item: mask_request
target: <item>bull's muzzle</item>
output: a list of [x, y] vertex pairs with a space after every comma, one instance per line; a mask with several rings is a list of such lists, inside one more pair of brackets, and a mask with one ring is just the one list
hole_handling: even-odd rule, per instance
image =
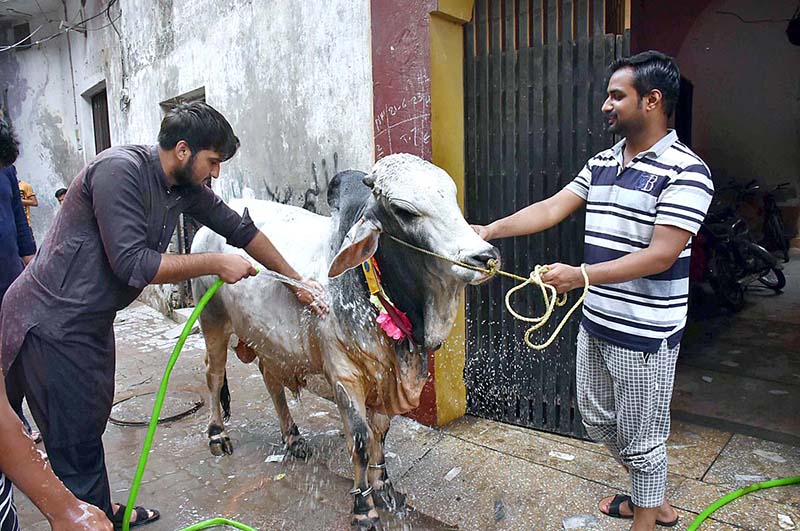
[[[467, 264], [487, 270], [499, 269], [501, 265], [500, 253], [496, 247], [491, 246], [476, 253], [464, 257], [462, 261]], [[461, 268], [461, 271], [468, 271], [472, 273], [471, 278], [467, 280], [470, 284], [475, 285], [479, 284], [488, 280], [493, 276], [492, 274], [476, 271]]]

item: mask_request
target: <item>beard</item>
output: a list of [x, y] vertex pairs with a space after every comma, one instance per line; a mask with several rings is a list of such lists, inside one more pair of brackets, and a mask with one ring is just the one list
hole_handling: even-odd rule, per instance
[[193, 177], [195, 160], [195, 154], [192, 154], [187, 162], [184, 166], [175, 169], [172, 176], [178, 186], [187, 187], [193, 187], [197, 186], [194, 181]]
[[[642, 111], [643, 105], [642, 98], [637, 101], [637, 109], [638, 113], [634, 113], [628, 112], [625, 122], [620, 121], [618, 113], [614, 110], [605, 115], [606, 120], [605, 125], [606, 131], [621, 137], [627, 137], [630, 133], [635, 133], [644, 128], [645, 124], [644, 115]], [[612, 118], [615, 120], [612, 124], [607, 121]]]
[[[611, 111], [606, 117], [606, 121], [605, 125], [606, 131], [616, 135], [625, 136], [625, 128], [620, 122], [617, 113]], [[614, 119], [614, 123], [609, 123], [608, 120], [612, 118]]]

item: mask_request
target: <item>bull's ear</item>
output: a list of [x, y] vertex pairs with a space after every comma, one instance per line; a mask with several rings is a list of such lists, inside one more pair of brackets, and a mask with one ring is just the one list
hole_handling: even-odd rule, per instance
[[362, 217], [347, 233], [340, 249], [329, 268], [328, 277], [334, 278], [361, 264], [373, 256], [377, 249], [380, 235], [382, 229], [378, 221]]
[[370, 172], [370, 173], [365, 175], [362, 180], [363, 184], [369, 187], [370, 188], [374, 188], [376, 177], [374, 172]]

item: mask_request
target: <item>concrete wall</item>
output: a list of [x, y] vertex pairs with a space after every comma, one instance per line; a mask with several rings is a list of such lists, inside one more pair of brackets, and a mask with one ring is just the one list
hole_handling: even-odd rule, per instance
[[733, 12], [746, 20], [790, 18], [798, 3], [794, 0], [775, 0], [768, 2], [755, 2], [747, 0], [717, 0], [710, 3], [697, 19], [688, 33], [677, 55], [682, 72], [694, 83], [693, 126], [693, 145], [706, 159], [719, 185], [729, 180], [746, 181], [756, 178], [770, 184], [790, 181], [797, 183], [800, 172], [800, 47], [791, 45], [785, 34], [786, 22], [744, 23], [734, 16], [719, 11]]
[[677, 55], [684, 40], [697, 18], [713, 0], [630, 0], [631, 16], [631, 51], [635, 53], [651, 49], [656, 49], [673, 57]]
[[[682, 72], [694, 85], [692, 147], [708, 162], [718, 188], [732, 180], [744, 183], [756, 178], [769, 187], [787, 181], [794, 183], [794, 188], [781, 202], [784, 218], [788, 225], [800, 233], [800, 201], [797, 196], [800, 177], [800, 71], [800, 48], [789, 43], [785, 33], [787, 23], [797, 6], [796, 0], [774, 0], [766, 3], [753, 0], [633, 0], [631, 40], [633, 52], [654, 48], [676, 57]], [[800, 238], [794, 244], [800, 247]]]
[[[337, 169], [369, 167], [373, 160], [371, 47], [369, 0], [332, 0], [325, 2], [264, 2], [249, 0], [124, 0], [110, 9], [118, 34], [104, 15], [88, 23], [87, 35], [71, 32], [32, 49], [0, 54], [0, 94], [7, 88], [7, 108], [22, 144], [22, 154], [17, 165], [21, 177], [32, 182], [42, 205], [32, 213], [35, 232], [40, 241], [52, 220], [55, 207], [53, 190], [70, 182], [83, 165], [95, 155], [90, 97], [92, 90], [105, 81], [108, 92], [112, 144], [155, 142], [163, 112], [158, 103], [204, 87], [206, 101], [228, 117], [243, 145], [237, 156], [226, 164], [214, 189], [226, 199], [245, 196], [278, 200], [322, 212], [327, 210], [324, 197], [327, 183]], [[106, 1], [88, 0], [81, 14], [79, 0], [68, 0], [67, 16], [72, 22], [102, 11]], [[163, 308], [165, 289], [152, 301]], [[56, 29], [51, 25], [38, 33], [46, 36]], [[61, 11], [46, 16], [58, 20], [65, 18]], [[30, 21], [32, 28], [43, 22], [42, 17]]]
[[[85, 160], [80, 141], [71, 86], [69, 55], [66, 45], [66, 37], [62, 36], [36, 48], [0, 52], [0, 103], [6, 116], [11, 122], [20, 141], [20, 155], [16, 163], [19, 179], [31, 182], [40, 205], [31, 209], [32, 224], [37, 241], [41, 241], [56, 211], [57, 203], [53, 194], [56, 189], [66, 186], [83, 165]], [[44, 24], [36, 36], [43, 37], [58, 31], [57, 25], [47, 23], [39, 18], [31, 21], [31, 28]]]

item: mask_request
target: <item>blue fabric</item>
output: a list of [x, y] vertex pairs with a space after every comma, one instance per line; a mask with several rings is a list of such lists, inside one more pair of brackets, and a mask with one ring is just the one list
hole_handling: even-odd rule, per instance
[[16, 170], [13, 165], [0, 170], [0, 301], [10, 285], [23, 269], [23, 263], [20, 256], [34, 255], [36, 249], [35, 242], [22, 205], [16, 173]]

